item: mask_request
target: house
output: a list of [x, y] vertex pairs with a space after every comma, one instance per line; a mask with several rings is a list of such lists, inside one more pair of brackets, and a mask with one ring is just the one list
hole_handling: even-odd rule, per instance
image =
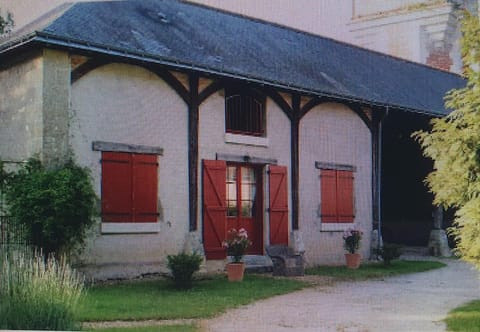
[[442, 116], [448, 112], [443, 106], [443, 96], [450, 89], [464, 86], [464, 80], [456, 75], [289, 28], [185, 2], [172, 0], [79, 3], [60, 7], [0, 43], [0, 80], [3, 93], [0, 97], [0, 157], [18, 162], [36, 154], [48, 165], [53, 166], [73, 156], [78, 163], [91, 169], [96, 191], [101, 199], [101, 218], [81, 258], [86, 272], [97, 278], [124, 277], [165, 270], [166, 255], [192, 249], [205, 255], [207, 270], [223, 269], [225, 252], [221, 244], [229, 227], [246, 228], [253, 243], [249, 255], [263, 256], [268, 245], [284, 244], [304, 253], [307, 265], [343, 263], [342, 232], [352, 226], [365, 232], [361, 252], [365, 260], [369, 258], [371, 242], [379, 235], [381, 176], [380, 172], [382, 119], [389, 112]]

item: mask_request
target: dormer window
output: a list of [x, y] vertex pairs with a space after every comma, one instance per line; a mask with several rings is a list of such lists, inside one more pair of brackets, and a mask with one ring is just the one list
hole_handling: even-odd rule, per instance
[[228, 133], [258, 136], [265, 136], [265, 108], [266, 98], [256, 91], [248, 88], [226, 88], [225, 92], [226, 122], [226, 132]]

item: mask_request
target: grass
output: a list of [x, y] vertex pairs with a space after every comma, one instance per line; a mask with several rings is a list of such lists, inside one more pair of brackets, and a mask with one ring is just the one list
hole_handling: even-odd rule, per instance
[[418, 261], [396, 260], [389, 266], [384, 266], [383, 263], [370, 263], [362, 264], [358, 270], [347, 269], [345, 266], [322, 266], [306, 269], [306, 274], [313, 275], [319, 275], [332, 277], [339, 281], [356, 281], [372, 279], [380, 279], [397, 275], [411, 273], [422, 272], [447, 266], [443, 263], [435, 261]]
[[130, 327], [115, 328], [111, 328], [95, 329], [94, 331], [99, 332], [97, 331], [106, 332], [176, 332], [180, 331], [185, 332], [194, 332], [198, 330], [194, 325], [189, 325], [182, 324], [178, 325], [174, 325], [152, 326]]
[[480, 332], [480, 300], [476, 300], [468, 303], [457, 308], [451, 311], [448, 315], [445, 321], [446, 321], [448, 331], [476, 332]]
[[79, 316], [82, 321], [138, 320], [153, 319], [165, 320], [169, 319], [206, 318], [211, 317], [228, 309], [253, 302], [265, 298], [290, 292], [304, 288], [306, 284], [300, 281], [285, 279], [275, 279], [247, 274], [243, 282], [231, 283], [223, 276], [205, 280], [197, 281], [192, 289], [184, 291], [174, 289], [170, 281], [163, 280], [128, 282], [111, 285], [93, 287], [88, 290], [80, 306]]

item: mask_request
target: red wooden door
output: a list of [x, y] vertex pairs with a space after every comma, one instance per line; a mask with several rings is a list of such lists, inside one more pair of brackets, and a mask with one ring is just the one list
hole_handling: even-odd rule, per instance
[[269, 168], [269, 181], [270, 225], [270, 244], [273, 245], [279, 244], [288, 245], [288, 185], [287, 168], [283, 166], [275, 166], [271, 165]]
[[227, 229], [235, 228], [236, 229], [244, 228], [247, 232], [252, 243], [247, 252], [249, 254], [263, 254], [263, 234], [262, 179], [262, 168], [241, 164], [228, 164], [227, 169], [226, 188], [227, 194]]
[[222, 242], [226, 237], [226, 187], [225, 183], [226, 179], [226, 165], [225, 161], [209, 160], [203, 160], [203, 235], [205, 254], [207, 259], [222, 259], [226, 257], [226, 251], [222, 246]]

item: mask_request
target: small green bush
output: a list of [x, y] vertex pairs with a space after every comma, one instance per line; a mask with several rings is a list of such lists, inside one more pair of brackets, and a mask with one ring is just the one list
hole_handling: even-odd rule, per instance
[[193, 278], [193, 274], [200, 269], [200, 265], [203, 259], [199, 254], [195, 253], [189, 254], [183, 252], [176, 255], [167, 255], [168, 267], [171, 271], [173, 278], [174, 283], [176, 288], [181, 289], [190, 289], [192, 286]]
[[14, 222], [26, 230], [27, 241], [46, 253], [54, 253], [58, 256], [62, 253], [69, 253], [72, 249], [83, 245], [86, 232], [94, 222], [94, 217], [96, 213], [96, 197], [88, 169], [77, 166], [71, 161], [56, 169], [46, 169], [39, 160], [30, 159], [17, 173], [7, 174], [2, 171], [2, 178], [6, 182], [5, 189], [5, 197], [9, 212]]
[[387, 266], [391, 265], [391, 261], [399, 258], [402, 252], [401, 251], [401, 246], [396, 244], [392, 244], [384, 243], [384, 244], [380, 249], [376, 249], [375, 251], [377, 255], [379, 255], [382, 259], [385, 266]]
[[83, 280], [62, 260], [56, 260], [52, 255], [46, 258], [38, 253], [33, 254], [25, 250], [12, 252], [6, 250], [0, 254], [0, 329], [47, 330], [70, 330], [79, 329], [80, 325], [76, 320], [75, 311], [83, 290]]

